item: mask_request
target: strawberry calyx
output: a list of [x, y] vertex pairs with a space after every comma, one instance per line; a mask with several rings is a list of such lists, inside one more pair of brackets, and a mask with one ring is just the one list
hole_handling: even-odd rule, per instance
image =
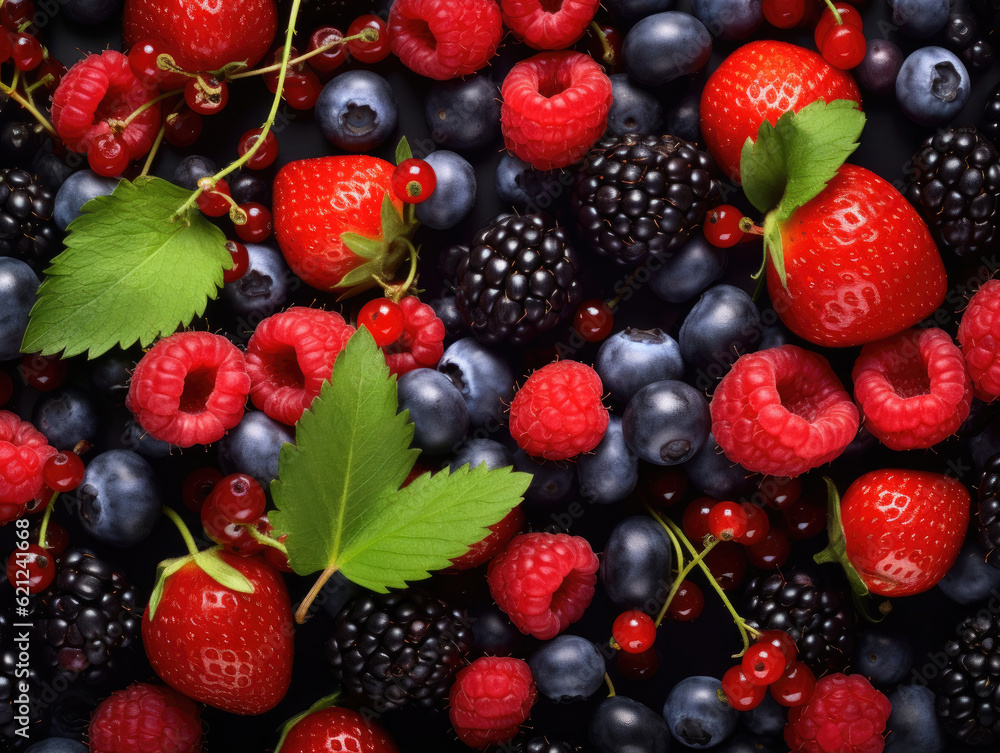
[[322, 710], [336, 706], [340, 699], [341, 695], [339, 691], [333, 693], [318, 700], [306, 710], [288, 719], [281, 727], [281, 732], [278, 743], [274, 749], [274, 753], [280, 753], [287, 736], [295, 725], [307, 717]]

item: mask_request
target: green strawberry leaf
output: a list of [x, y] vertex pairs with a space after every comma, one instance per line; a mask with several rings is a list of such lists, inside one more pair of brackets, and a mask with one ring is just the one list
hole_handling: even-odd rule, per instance
[[83, 214], [69, 225], [64, 251], [54, 258], [40, 287], [22, 343], [22, 352], [64, 353], [64, 358], [86, 352], [91, 359], [117, 345], [125, 349], [137, 341], [145, 347], [160, 335], [168, 335], [204, 313], [209, 298], [215, 298], [223, 282], [223, 271], [233, 265], [224, 234], [207, 220], [194, 205], [178, 217], [174, 215], [192, 193], [158, 178], [142, 178], [133, 183], [122, 179], [111, 196], [95, 198], [83, 207]]
[[340, 239], [345, 247], [365, 261], [344, 275], [335, 287], [339, 290], [347, 289], [340, 295], [341, 299], [350, 297], [380, 284], [388, 284], [413, 247], [410, 238], [419, 223], [408, 214], [409, 204], [404, 210], [405, 216], [401, 216], [392, 201], [389, 192], [385, 192], [380, 209], [381, 238], [370, 238], [348, 231], [340, 234]]
[[766, 213], [780, 202], [788, 180], [784, 155], [784, 143], [769, 122], [765, 120], [760, 126], [757, 141], [747, 139], [741, 152], [740, 173], [744, 192], [751, 204], [762, 213]]
[[284, 743], [287, 736], [296, 724], [312, 714], [337, 705], [341, 697], [341, 693], [337, 691], [318, 700], [305, 711], [290, 718], [282, 725], [280, 737], [273, 753], [279, 753]]
[[[765, 219], [763, 240], [766, 252], [773, 264], [783, 286], [787, 291], [787, 274], [784, 262], [783, 249], [779, 224], [774, 213], [769, 213]], [[761, 272], [765, 272], [765, 267], [761, 267]]]
[[413, 156], [411, 148], [405, 135], [402, 137], [397, 145], [395, 152], [395, 164], [398, 165], [407, 159], [411, 159]]
[[149, 601], [149, 619], [153, 618], [161, 601], [167, 579], [187, 564], [193, 562], [214, 580], [230, 590], [242, 593], [253, 593], [255, 589], [252, 583], [239, 571], [220, 557], [220, 546], [183, 556], [162, 561], [157, 568], [154, 588]]

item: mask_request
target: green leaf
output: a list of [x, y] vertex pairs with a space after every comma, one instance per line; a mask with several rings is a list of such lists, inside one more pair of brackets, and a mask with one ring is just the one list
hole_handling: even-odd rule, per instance
[[765, 219], [763, 240], [765, 249], [765, 254], [769, 256], [774, 266], [783, 287], [787, 290], [787, 274], [784, 262], [782, 241], [780, 233], [780, 227], [775, 212], [770, 212]]
[[341, 234], [341, 240], [345, 246], [359, 257], [370, 260], [377, 259], [386, 252], [386, 245], [384, 241], [380, 240], [370, 239], [353, 232], [348, 231]]
[[787, 179], [783, 154], [783, 142], [775, 135], [774, 128], [766, 120], [760, 127], [756, 142], [748, 138], [743, 147], [741, 155], [741, 178], [745, 194], [752, 205], [762, 213], [766, 213], [778, 204], [783, 194]]
[[111, 196], [94, 199], [83, 206], [83, 214], [69, 225], [65, 250], [53, 260], [39, 289], [22, 345], [22, 352], [63, 353], [66, 358], [86, 351], [91, 359], [117, 345], [125, 349], [137, 341], [147, 347], [157, 336], [170, 334], [204, 312], [209, 298], [214, 298], [223, 283], [223, 271], [233, 264], [225, 245], [225, 236], [193, 206], [177, 218], [173, 216], [192, 193], [157, 178], [145, 178], [132, 183], [122, 179]]
[[395, 152], [395, 164], [398, 165], [405, 160], [413, 157], [412, 152], [407, 139], [404, 134], [397, 145]]
[[338, 691], [320, 699], [316, 702], [307, 710], [288, 719], [282, 727], [280, 737], [278, 743], [274, 749], [274, 753], [279, 753], [287, 736], [291, 730], [296, 724], [312, 714], [337, 705], [342, 694]]
[[149, 616], [151, 620], [158, 608], [168, 578], [189, 563], [193, 562], [214, 580], [225, 587], [240, 593], [254, 593], [254, 586], [243, 574], [220, 557], [220, 547], [214, 547], [196, 553], [161, 561], [157, 567], [155, 583], [149, 602]]
[[394, 239], [398, 236], [404, 234], [407, 230], [402, 217], [395, 207], [390, 197], [389, 192], [385, 192], [381, 206], [380, 215], [382, 230], [384, 239]]

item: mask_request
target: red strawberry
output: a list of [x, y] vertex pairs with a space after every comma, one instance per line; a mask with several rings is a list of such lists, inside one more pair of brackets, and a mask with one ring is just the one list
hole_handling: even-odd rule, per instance
[[[261, 559], [241, 557], [230, 552], [212, 549], [160, 564], [160, 577], [142, 622], [142, 639], [152, 668], [170, 686], [193, 699], [235, 714], [261, 714], [273, 708], [285, 695], [290, 684], [293, 647], [293, 627], [290, 600], [282, 577]], [[235, 588], [250, 588], [248, 593]]]
[[292, 719], [286, 726], [286, 731], [275, 753], [328, 753], [332, 751], [350, 751], [354, 753], [398, 753], [398, 747], [383, 729], [354, 710], [331, 706], [310, 711], [303, 715]]
[[860, 104], [861, 98], [857, 85], [849, 74], [832, 66], [817, 53], [807, 49], [779, 41], [761, 40], [744, 45], [731, 54], [709, 78], [702, 93], [700, 108], [701, 129], [710, 152], [726, 175], [739, 183], [741, 150], [747, 139], [756, 140], [760, 125], [766, 120], [773, 125], [782, 114], [790, 110], [796, 112], [813, 101], [852, 100]]
[[952, 566], [961, 548], [969, 523], [971, 497], [963, 484], [951, 477], [936, 473], [910, 470], [886, 469], [866, 473], [855, 481], [839, 501], [830, 481], [830, 546], [815, 557], [817, 562], [841, 561], [857, 589], [887, 596], [903, 596], [921, 593], [936, 585]]
[[[316, 158], [289, 163], [280, 170], [274, 181], [273, 212], [275, 235], [287, 262], [296, 275], [317, 289], [350, 288], [349, 295], [376, 285], [373, 275], [387, 281], [412, 247], [406, 237], [413, 225], [403, 222], [403, 204], [391, 190], [392, 163], [364, 155]], [[388, 224], [383, 224], [386, 196], [395, 210]], [[356, 234], [345, 242], [344, 233]]]

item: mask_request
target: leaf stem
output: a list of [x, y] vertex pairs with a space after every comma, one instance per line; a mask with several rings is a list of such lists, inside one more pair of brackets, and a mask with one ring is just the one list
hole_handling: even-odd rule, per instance
[[58, 492], [53, 492], [48, 505], [45, 509], [39, 531], [39, 544], [43, 549], [47, 549], [46, 545], [45, 545], [48, 527], [54, 506], [59, 494]]
[[308, 618], [309, 608], [327, 582], [339, 569], [337, 566], [330, 566], [321, 573], [299, 606], [295, 613], [295, 619], [298, 624], [303, 624]]
[[190, 554], [194, 555], [198, 553], [198, 548], [187, 526], [177, 513], [172, 509], [164, 505], [161, 509], [164, 515], [170, 519], [178, 529]]
[[276, 549], [287, 556], [288, 551], [285, 545], [279, 541], [268, 536], [262, 533], [254, 526], [250, 524], [243, 524], [252, 538], [262, 544]]
[[[292, 59], [288, 62], [288, 66], [295, 66], [340, 45], [359, 40], [369, 42], [378, 41], [379, 33], [377, 29], [364, 29], [359, 34], [342, 38]], [[230, 80], [242, 79], [274, 72], [280, 70], [281, 64], [277, 63], [263, 68], [244, 71], [225, 77]]]

